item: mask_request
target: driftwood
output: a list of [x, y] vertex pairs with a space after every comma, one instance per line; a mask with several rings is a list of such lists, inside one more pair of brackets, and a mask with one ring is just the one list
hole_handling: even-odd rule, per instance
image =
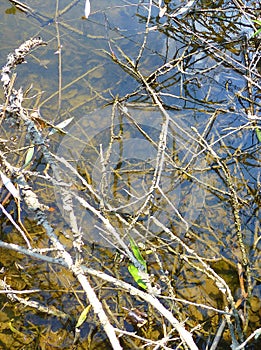
[[[210, 349], [215, 350], [221, 341], [224, 330], [228, 331], [232, 350], [242, 349], [260, 335], [260, 327], [249, 333], [249, 314], [245, 305], [249, 302], [254, 311], [252, 294], [257, 278], [253, 276], [253, 270], [257, 271], [259, 251], [258, 222], [255, 229], [251, 255], [246, 240], [242, 211], [258, 203], [258, 178], [255, 189], [248, 185], [249, 178], [244, 176], [240, 155], [246, 156], [248, 151], [236, 141], [236, 152], [228, 145], [244, 131], [253, 132], [258, 142], [260, 135], [256, 89], [260, 89], [260, 76], [258, 70], [259, 45], [255, 52], [249, 39], [245, 43], [245, 58], [243, 63], [221, 46], [215, 45], [199, 31], [195, 31], [181, 18], [199, 10], [195, 1], [189, 1], [187, 5], [171, 11], [171, 4], [157, 3], [158, 18], [153, 27], [155, 4], [150, 1], [141, 8], [146, 9], [144, 36], [135, 59], [129, 57], [116, 40], [108, 38], [109, 51], [102, 49], [102, 53], [138, 84], [138, 89], [126, 95], [113, 98], [106, 107], [89, 114], [86, 128], [86, 118], [76, 120], [69, 118], [57, 124], [43, 119], [40, 112], [40, 106], [57, 96], [59, 111], [62, 105], [61, 52], [62, 45], [58, 34], [58, 62], [60, 75], [57, 92], [48, 97], [33, 110], [27, 108], [23, 88], [16, 88], [16, 71], [33, 50], [46, 44], [41, 38], [30, 39], [9, 55], [1, 73], [5, 100], [0, 106], [2, 126], [7, 122], [16, 127], [25, 143], [18, 149], [10, 149], [8, 139], [0, 134], [0, 172], [3, 191], [6, 195], [0, 206], [2, 217], [13, 225], [19, 241], [0, 240], [1, 249], [13, 251], [29, 260], [32, 267], [35, 261], [48, 264], [62, 278], [65, 271], [73, 276], [75, 302], [81, 305], [82, 313], [68, 314], [65, 305], [60, 308], [47, 306], [35, 297], [42, 291], [38, 288], [19, 290], [5, 280], [0, 280], [0, 290], [9, 300], [41, 313], [73, 323], [75, 331], [74, 343], [79, 342], [79, 333], [92, 308], [113, 349], [123, 349], [129, 341], [133, 346], [159, 349], [182, 348], [195, 350], [200, 348], [199, 337], [212, 339]], [[210, 86], [203, 102], [208, 106], [204, 127], [188, 125], [181, 119], [186, 116], [179, 105], [166, 105], [169, 100], [195, 103], [183, 93], [191, 84], [200, 90], [200, 78], [219, 69], [222, 65], [230, 67], [246, 81], [246, 89], [235, 93], [232, 98], [249, 104], [244, 123], [222, 127], [222, 135], [218, 121], [220, 115], [229, 115], [233, 109], [220, 102], [215, 103], [208, 97], [212, 94]], [[195, 52], [188, 42], [177, 50], [176, 55], [149, 74], [145, 74], [142, 64], [149, 42], [150, 32], [179, 29], [195, 40]], [[221, 222], [219, 213], [225, 213], [224, 224], [229, 223], [237, 262], [223, 254], [215, 244], [226, 249], [226, 240], [215, 228], [214, 222], [209, 222], [207, 201], [217, 200], [213, 220]], [[28, 211], [43, 232], [43, 238], [39, 244], [20, 216], [21, 209]], [[215, 266], [226, 264], [237, 276], [241, 296], [237, 297], [233, 286]], [[186, 283], [200, 295], [201, 290], [196, 284], [209, 285], [210, 292], [205, 294], [206, 301], [196, 297], [183, 296], [182, 285]], [[211, 65], [200, 68], [190, 62], [198, 50], [200, 56], [207, 51]], [[57, 204], [55, 209], [39, 195], [38, 182], [45, 185], [48, 196], [56, 194]], [[33, 172], [30, 167], [36, 150], [41, 157], [46, 169]], [[39, 18], [39, 14], [31, 8], [17, 1], [11, 1], [15, 7], [27, 14]], [[103, 247], [109, 259], [105, 262], [90, 253], [92, 245], [103, 254]], [[54, 153], [51, 136], [55, 133], [63, 134], [58, 150]], [[9, 154], [26, 150], [25, 163], [15, 161]], [[250, 15], [236, 1], [233, 6], [253, 26]], [[180, 96], [172, 93], [171, 79], [180, 85]], [[56, 19], [71, 9], [78, 1], [74, 1], [62, 11], [56, 13]], [[53, 215], [63, 223], [63, 229], [58, 231], [51, 210], [57, 210]], [[203, 325], [213, 319], [213, 330], [206, 334]], [[90, 232], [94, 231], [101, 245], [96, 247]], [[131, 323], [135, 331], [125, 330], [124, 321]], [[111, 31], [109, 20], [105, 15], [105, 29]], [[17, 215], [6, 205], [11, 202], [17, 210]], [[206, 212], [206, 221], [203, 226], [199, 217]], [[231, 88], [227, 82], [224, 89], [230, 97]], [[87, 299], [78, 298], [78, 286]], [[107, 268], [113, 251], [115, 262]], [[96, 66], [80, 77], [86, 77], [94, 71]], [[168, 26], [159, 24], [162, 18], [169, 22]], [[137, 188], [135, 182], [137, 174], [141, 174]], [[252, 156], [261, 148], [256, 144]], [[199, 321], [193, 313], [203, 315]], [[48, 134], [42, 125], [52, 129]], [[83, 146], [91, 151], [86, 156]], [[68, 28], [66, 23], [60, 22], [61, 27]], [[163, 330], [156, 335], [155, 327]], [[75, 34], [85, 35], [75, 28]], [[103, 118], [109, 119], [102, 127]], [[225, 203], [226, 211], [220, 208]], [[96, 153], [95, 161], [90, 157]], [[190, 209], [192, 216], [186, 215]], [[144, 310], [139, 311], [140, 303]], [[106, 288], [113, 292], [108, 294]]]

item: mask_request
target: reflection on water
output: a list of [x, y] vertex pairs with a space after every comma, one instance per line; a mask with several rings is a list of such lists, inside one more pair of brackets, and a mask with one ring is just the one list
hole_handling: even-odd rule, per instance
[[[163, 1], [164, 16], [159, 16], [158, 1], [153, 2], [148, 22], [148, 3], [144, 1], [114, 1], [96, 0], [91, 3], [91, 14], [88, 20], [84, 20], [84, 3], [80, 1], [42, 1], [27, 1], [28, 8], [21, 12], [7, 1], [0, 3], [1, 39], [1, 65], [5, 65], [6, 55], [30, 37], [41, 36], [49, 45], [32, 53], [24, 64], [17, 68], [16, 87], [22, 86], [27, 91], [25, 105], [31, 111], [39, 108], [42, 118], [55, 124], [74, 115], [73, 125], [67, 128], [68, 134], [48, 135], [49, 128], [43, 130], [50, 150], [70, 163], [97, 194], [95, 198], [90, 195], [89, 188], [66, 167], [60, 168], [64, 180], [69, 181], [74, 193], [82, 198], [88, 198], [95, 209], [101, 210], [119, 231], [128, 245], [128, 235], [133, 234], [138, 241], [153, 244], [156, 254], [147, 253], [146, 257], [150, 272], [155, 274], [155, 282], [162, 284], [163, 292], [168, 296], [170, 286], [177, 297], [223, 309], [223, 300], [216, 285], [193, 265], [189, 267], [181, 257], [185, 252], [166, 232], [152, 221], [153, 216], [203, 257], [228, 283], [236, 300], [240, 297], [237, 262], [242, 259], [231, 201], [231, 192], [222, 164], [229, 170], [237, 196], [243, 236], [249, 256], [252, 283], [247, 334], [255, 330], [260, 320], [259, 306], [260, 300], [260, 238], [260, 145], [256, 128], [260, 128], [260, 38], [251, 36], [258, 28], [254, 21], [261, 11], [254, 1], [247, 1], [247, 8], [230, 1], [196, 1], [187, 12], [177, 15], [181, 2]], [[19, 276], [13, 288], [39, 288], [46, 291], [39, 296], [40, 302], [52, 304], [77, 318], [82, 310], [75, 311], [80, 305], [72, 295], [78, 287], [70, 273], [53, 273], [52, 268], [36, 264], [32, 270], [30, 259], [24, 258], [18, 261], [16, 255], [4, 252], [2, 262], [9, 283]], [[101, 240], [100, 233], [106, 236], [105, 230], [95, 217], [75, 201], [75, 211], [85, 235], [86, 260], [94, 268], [107, 270], [128, 279], [125, 262], [118, 263], [110, 243], [117, 244], [111, 239]], [[70, 222], [63, 210], [63, 197], [58, 186], [28, 173], [28, 181], [43, 202], [51, 207], [49, 218], [64, 245], [72, 249]], [[13, 150], [6, 156], [12, 165], [21, 168], [25, 156], [24, 147], [30, 144], [25, 129], [4, 120], [1, 125], [0, 138], [9, 140], [6, 145], [0, 144], [0, 151]], [[209, 332], [203, 336], [214, 335], [219, 323], [218, 314], [190, 305], [176, 304], [182, 320], [189, 319], [189, 328], [205, 321]], [[165, 161], [158, 170], [159, 141], [164, 118], [146, 89], [146, 83], [151, 87], [170, 117], [166, 140]], [[22, 218], [35, 247], [45, 247], [47, 242], [42, 226], [36, 226], [33, 215], [22, 207]], [[32, 336], [25, 340], [34, 342], [36, 337], [32, 323], [40, 328], [50, 322], [47, 316], [27, 313], [24, 309], [19, 316], [27, 322], [25, 326]], [[53, 332], [58, 331], [66, 347], [73, 343], [72, 325], [53, 322], [46, 334], [53, 340]], [[124, 327], [117, 291], [111, 296], [106, 289], [100, 288], [100, 294], [114, 312], [120, 315], [115, 322]], [[82, 335], [84, 346], [93, 336], [100, 343], [102, 335], [91, 314]], [[22, 244], [20, 236], [10, 228], [10, 222], [3, 216], [0, 221], [1, 239]], [[39, 147], [29, 170], [42, 174], [46, 166]], [[155, 330], [163, 321], [154, 313], [150, 330], [152, 339], [158, 339], [159, 335]], [[142, 207], [159, 171], [161, 181], [150, 197], [146, 210]], [[4, 333], [2, 342], [14, 349], [18, 347], [10, 334]], [[3, 313], [7, 323], [9, 313], [16, 317], [11, 305]], [[230, 339], [224, 335], [222, 349], [230, 348]], [[124, 295], [125, 306], [132, 308], [134, 301]], [[16, 206], [11, 202], [5, 208], [16, 215]], [[167, 286], [160, 279], [166, 273], [171, 284]], [[5, 200], [6, 192], [1, 192], [1, 201]], [[134, 348], [126, 341], [125, 348]], [[38, 335], [40, 343], [47, 340]], [[66, 329], [66, 334], [60, 334], [62, 328]]]
[[[63, 138], [57, 151], [58, 157], [67, 157], [77, 170], [90, 182], [92, 186], [103, 199], [106, 210], [126, 216], [137, 217], [138, 221], [143, 221], [143, 212], [140, 218], [138, 213], [151, 189], [157, 164], [158, 140], [160, 136], [162, 117], [158, 109], [141, 103], [138, 109], [134, 104], [126, 105], [123, 110], [119, 107], [114, 110], [113, 122], [109, 117], [112, 113], [111, 105], [102, 109], [98, 109], [77, 121], [68, 131], [68, 135]], [[180, 172], [177, 172], [177, 165], [181, 166], [198, 169], [207, 167], [203, 152], [195, 157], [196, 142], [186, 136], [190, 133], [189, 125], [180, 120], [187, 115], [183, 112], [177, 112], [172, 112], [171, 123], [167, 137], [166, 161], [161, 175], [160, 186], [169, 200], [159, 194], [151, 199], [151, 214], [167, 224], [172, 221], [177, 223], [177, 230], [184, 233], [190, 224], [184, 225], [185, 220], [191, 223], [197, 218], [204, 203], [205, 192], [198, 185], [181, 176]], [[85, 228], [85, 237], [103, 245], [108, 245], [94, 228], [96, 220], [87, 211], [83, 211], [81, 204], [76, 201], [74, 207], [81, 219], [80, 226]], [[65, 179], [78, 183], [76, 176], [65, 165], [61, 165], [60, 171]], [[56, 196], [59, 207], [63, 213], [62, 195], [59, 186], [56, 189]], [[197, 171], [195, 176], [203, 183], [205, 174]], [[139, 241], [144, 239], [143, 235], [132, 232]], [[100, 208], [100, 199], [96, 198], [95, 208]], [[157, 230], [150, 228], [150, 235], [157, 234]], [[79, 195], [81, 195], [82, 188], [78, 182]], [[104, 120], [101, 124], [97, 126], [96, 120]], [[183, 216], [183, 222], [179, 223], [179, 216]], [[114, 226], [121, 229], [121, 224], [119, 227], [114, 221]], [[69, 219], [64, 212], [65, 220]], [[173, 201], [175, 205], [175, 211], [173, 207]]]

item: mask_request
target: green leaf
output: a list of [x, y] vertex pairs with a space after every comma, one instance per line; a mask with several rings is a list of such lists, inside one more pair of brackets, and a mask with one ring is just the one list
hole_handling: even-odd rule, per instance
[[257, 137], [260, 143], [261, 141], [261, 130], [258, 128], [255, 129], [257, 136]]
[[146, 283], [145, 283], [140, 275], [140, 273], [137, 267], [136, 267], [132, 264], [131, 263], [128, 267], [128, 269], [133, 278], [138, 285], [142, 288], [146, 290], [147, 288], [147, 287]]
[[258, 36], [261, 32], [261, 28], [257, 30], [252, 36], [253, 37]]
[[146, 261], [145, 261], [140, 252], [139, 248], [133, 239], [130, 236], [129, 240], [130, 238], [130, 243], [132, 251], [135, 257], [138, 261], [138, 262], [144, 266], [146, 272], [147, 270]]
[[[261, 28], [257, 30], [252, 36], [253, 37], [258, 36], [261, 32]], [[261, 20], [253, 20], [253, 22], [261, 26]]]
[[76, 326], [76, 328], [78, 328], [84, 323], [86, 319], [88, 314], [91, 307], [91, 305], [88, 305], [81, 313], [78, 319]]
[[258, 24], [261, 25], [261, 20], [253, 20], [253, 22]]
[[34, 153], [34, 146], [30, 146], [26, 154], [25, 160], [23, 168], [25, 168], [31, 161], [33, 157]]
[[9, 323], [9, 327], [12, 332], [23, 338], [24, 338], [25, 335], [19, 331], [14, 327], [12, 323], [14, 321], [12, 318], [11, 321]]

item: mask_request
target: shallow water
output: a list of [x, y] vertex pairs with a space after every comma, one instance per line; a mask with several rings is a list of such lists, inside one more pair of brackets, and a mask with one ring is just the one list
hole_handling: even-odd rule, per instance
[[[38, 109], [44, 119], [56, 125], [66, 119], [74, 117], [73, 122], [65, 128], [67, 134], [48, 135], [49, 127], [43, 129], [50, 151], [67, 159], [102, 198], [108, 211], [108, 217], [127, 244], [130, 231], [137, 241], [152, 244], [158, 253], [147, 253], [148, 247], [144, 248], [147, 264], [167, 297], [170, 288], [161, 281], [162, 273], [169, 277], [176, 296], [197, 303], [223, 308], [221, 292], [204, 274], [182, 261], [183, 248], [151, 220], [153, 216], [209, 262], [210, 266], [226, 280], [236, 300], [240, 293], [237, 264], [242, 259], [229, 194], [229, 187], [217, 159], [225, 163], [230, 172], [239, 200], [242, 231], [250, 263], [252, 295], [249, 301], [249, 324], [246, 334], [250, 334], [260, 322], [260, 215], [260, 145], [256, 130], [260, 119], [253, 120], [253, 116], [259, 116], [260, 98], [260, 55], [258, 39], [250, 39], [255, 30], [251, 18], [260, 11], [252, 1], [248, 1], [248, 16], [229, 1], [212, 2], [198, 1], [188, 12], [175, 16], [176, 2], [168, 1], [165, 15], [160, 19], [156, 1], [152, 8], [148, 34], [145, 42], [145, 29], [148, 13], [146, 2], [104, 1], [91, 2], [91, 16], [83, 20], [84, 3], [77, 1], [64, 1], [26, 2], [34, 12], [26, 14], [12, 7], [8, 1], [0, 4], [1, 42], [1, 66], [5, 64], [6, 56], [28, 38], [41, 36], [48, 45], [37, 49], [27, 59], [27, 63], [17, 67], [17, 87], [30, 88], [25, 104], [29, 110]], [[8, 283], [16, 290], [40, 288], [35, 300], [61, 310], [76, 319], [86, 302], [79, 291], [80, 304], [74, 294], [79, 287], [69, 271], [37, 262], [8, 251], [1, 251], [1, 263]], [[19, 348], [22, 343], [32, 348], [58, 345], [64, 348], [72, 347], [74, 321], [54, 317], [13, 306], [5, 297], [1, 297], [4, 326], [0, 340], [11, 349]], [[101, 269], [134, 283], [128, 274], [126, 261], [118, 263], [114, 240], [107, 237], [103, 227], [92, 214], [75, 200], [74, 207], [79, 225], [84, 231], [85, 252], [84, 257], [91, 267]], [[141, 82], [130, 70], [137, 61], [143, 42], [144, 50], [138, 63], [138, 69], [154, 90], [170, 117], [164, 164], [159, 187], [163, 192], [155, 191], [149, 210], [138, 217], [133, 232], [128, 230], [114, 212], [130, 221], [139, 211], [150, 188], [157, 163], [157, 145], [164, 119]], [[28, 180], [42, 202], [53, 209], [48, 214], [48, 218], [61, 242], [72, 252], [72, 237], [60, 187], [38, 177], [31, 176]], [[205, 349], [205, 339], [215, 334], [219, 319], [215, 313], [190, 305], [181, 308], [178, 304], [181, 319], [189, 318], [189, 328], [203, 322], [205, 330], [198, 334], [198, 346]], [[24, 146], [30, 145], [25, 128], [11, 125], [5, 120], [1, 126], [1, 138], [10, 139], [8, 147], [20, 151], [7, 153], [7, 158], [13, 165], [22, 167], [25, 156]], [[129, 330], [136, 329], [124, 319], [122, 306], [132, 307], [138, 305], [129, 296], [101, 287], [99, 292], [116, 316], [114, 321]], [[100, 348], [105, 337], [91, 312], [82, 330], [79, 348]], [[22, 219], [35, 247], [45, 247], [48, 242], [42, 225], [38, 226], [34, 214], [22, 205]], [[66, 166], [58, 165], [63, 180], [71, 182], [76, 195], [88, 199], [89, 191]], [[1, 240], [21, 244], [23, 240], [3, 214], [0, 222]], [[139, 330], [141, 335], [148, 334], [155, 340], [162, 336], [160, 317], [153, 313], [152, 322], [145, 331]], [[30, 166], [31, 171], [43, 172], [46, 163], [38, 149]], [[24, 340], [16, 341], [8, 323], [11, 318], [15, 320], [14, 327], [24, 334]], [[12, 200], [5, 208], [17, 218], [16, 204]], [[230, 348], [230, 338], [225, 332], [220, 349]], [[92, 198], [91, 204], [97, 209], [100, 205], [99, 200]], [[205, 141], [211, 147], [212, 153], [202, 149]], [[104, 174], [102, 168], [107, 154], [108, 163]], [[126, 341], [124, 349], [135, 348]], [[2, 190], [1, 197], [2, 202], [7, 193]], [[186, 168], [187, 174], [179, 172], [180, 168]], [[113, 105], [114, 100], [121, 101], [120, 105]], [[74, 6], [63, 11], [70, 3]], [[104, 342], [104, 348], [109, 348], [109, 344]], [[41, 336], [41, 330], [45, 331], [46, 336]], [[92, 282], [99, 285], [98, 279]]]

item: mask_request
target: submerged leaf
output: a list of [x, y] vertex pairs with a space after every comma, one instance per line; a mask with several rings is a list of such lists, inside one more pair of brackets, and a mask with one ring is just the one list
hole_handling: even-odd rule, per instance
[[85, 18], [87, 19], [89, 17], [90, 11], [90, 4], [89, 0], [86, 0], [85, 7]]
[[76, 326], [76, 328], [78, 328], [84, 323], [86, 319], [88, 314], [91, 307], [91, 305], [88, 305], [81, 313], [78, 319]]
[[9, 323], [9, 327], [12, 332], [17, 335], [23, 338], [24, 338], [25, 334], [22, 333], [15, 328], [12, 323], [14, 320], [13, 318]]
[[138, 327], [142, 327], [144, 325], [148, 322], [148, 315], [145, 313], [136, 308], [134, 308], [130, 310], [128, 308], [124, 307], [122, 308], [128, 312], [128, 313], [126, 317], [126, 320], [133, 325]]
[[5, 174], [0, 171], [0, 176], [3, 183], [6, 188], [13, 196], [14, 197], [18, 199], [20, 199], [20, 195], [18, 190], [17, 189], [11, 181]]

